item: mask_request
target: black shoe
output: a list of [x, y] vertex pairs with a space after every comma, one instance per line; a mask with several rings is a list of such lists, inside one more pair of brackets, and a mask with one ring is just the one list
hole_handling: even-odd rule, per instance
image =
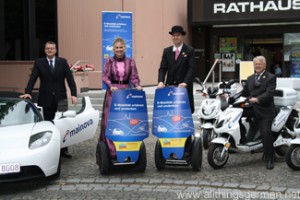
[[274, 168], [273, 161], [272, 160], [268, 160], [266, 164], [266, 169], [271, 170]]
[[72, 159], [72, 155], [70, 154], [68, 153], [70, 152], [64, 151], [61, 152], [61, 157], [68, 158], [68, 159]]

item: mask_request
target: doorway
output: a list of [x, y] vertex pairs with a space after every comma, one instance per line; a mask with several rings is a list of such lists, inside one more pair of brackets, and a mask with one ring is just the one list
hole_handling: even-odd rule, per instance
[[274, 73], [274, 68], [275, 64], [279, 64], [281, 67], [283, 64], [283, 36], [281, 35], [274, 35], [266, 37], [265, 35], [263, 36], [256, 36], [246, 37], [245, 40], [245, 48], [244, 52], [245, 58], [249, 57], [249, 53], [252, 53], [253, 56], [263, 55], [266, 59], [267, 65], [267, 71]]

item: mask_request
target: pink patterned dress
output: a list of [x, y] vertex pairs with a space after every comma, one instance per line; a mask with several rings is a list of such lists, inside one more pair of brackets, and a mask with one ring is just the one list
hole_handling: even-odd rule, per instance
[[[101, 130], [99, 140], [98, 142], [103, 141], [107, 143], [111, 157], [116, 157], [116, 151], [114, 145], [112, 141], [106, 138], [105, 133], [108, 115], [112, 97], [112, 91], [109, 89], [112, 87], [117, 87], [120, 89], [130, 88], [129, 82], [135, 87], [139, 86], [140, 82], [136, 65], [134, 60], [129, 58], [123, 57], [125, 58], [121, 59], [114, 57], [112, 58], [108, 58], [105, 63], [105, 67], [103, 77], [103, 81], [106, 83], [107, 87], [103, 105], [103, 109], [101, 121]], [[96, 156], [98, 161], [99, 154], [97, 150]]]

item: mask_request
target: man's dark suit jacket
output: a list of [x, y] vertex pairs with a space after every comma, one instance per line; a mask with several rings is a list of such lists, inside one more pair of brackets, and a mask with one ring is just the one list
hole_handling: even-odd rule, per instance
[[42, 107], [49, 107], [52, 105], [52, 101], [55, 100], [55, 103], [63, 99], [67, 99], [65, 80], [66, 78], [71, 92], [71, 96], [77, 96], [76, 85], [73, 76], [65, 59], [59, 57], [55, 57], [55, 64], [54, 69], [52, 74], [52, 72], [46, 57], [36, 59], [35, 61], [33, 69], [25, 91], [26, 94], [31, 94], [32, 90], [37, 79], [39, 76], [40, 82], [39, 94], [38, 101], [38, 105]]
[[[181, 83], [186, 83], [187, 85], [187, 90], [189, 98], [192, 113], [194, 112], [194, 108], [193, 87], [193, 83], [195, 75], [195, 56], [194, 49], [191, 47], [185, 44], [183, 44], [181, 51], [177, 60], [175, 62], [175, 53], [173, 50], [173, 46], [172, 46], [165, 48], [163, 54], [159, 70], [158, 81], [159, 82], [163, 82], [167, 85], [177, 85]], [[165, 77], [167, 74], [167, 79], [165, 83]]]
[[241, 93], [242, 96], [247, 97], [254, 97], [258, 98], [259, 103], [257, 103], [253, 104], [253, 107], [255, 118], [260, 119], [270, 119], [275, 117], [274, 98], [273, 99], [274, 92], [276, 88], [276, 76], [266, 71], [261, 75], [261, 76], [259, 80], [260, 84], [255, 84], [255, 74], [252, 75], [248, 77], [245, 85]]

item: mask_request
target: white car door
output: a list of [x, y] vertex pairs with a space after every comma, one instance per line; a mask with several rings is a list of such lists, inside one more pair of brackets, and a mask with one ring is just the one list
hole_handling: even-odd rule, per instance
[[98, 127], [99, 119], [99, 111], [94, 109], [91, 104], [89, 97], [84, 97], [85, 101], [84, 106], [84, 110], [75, 116], [68, 116], [64, 117], [62, 113], [56, 113], [56, 116], [54, 120], [53, 120], [56, 127], [60, 130], [61, 136], [61, 148], [69, 146], [86, 140], [90, 139], [94, 137]]

